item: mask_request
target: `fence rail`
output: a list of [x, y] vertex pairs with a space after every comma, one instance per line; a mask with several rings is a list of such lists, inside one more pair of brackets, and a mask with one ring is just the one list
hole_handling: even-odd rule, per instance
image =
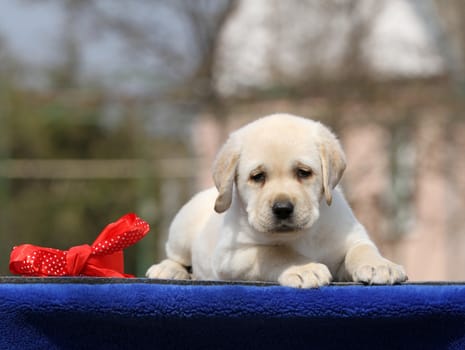
[[181, 179], [192, 178], [197, 172], [198, 164], [198, 160], [194, 158], [175, 158], [173, 159], [156, 159], [152, 160], [140, 159], [12, 159], [0, 160], [0, 177], [12, 179], [125, 179], [140, 178], [149, 176], [161, 178], [177, 178]]

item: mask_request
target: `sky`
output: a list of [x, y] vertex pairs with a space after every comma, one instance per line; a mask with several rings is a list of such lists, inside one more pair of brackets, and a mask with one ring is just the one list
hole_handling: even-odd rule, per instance
[[39, 5], [26, 1], [18, 1], [0, 0], [0, 34], [7, 43], [9, 48], [16, 55], [26, 62], [33, 64], [40, 64], [49, 62], [58, 58], [53, 49], [53, 44], [58, 38], [58, 29], [61, 25], [61, 21], [60, 14], [56, 5], [48, 2], [43, 2]]
[[[64, 58], [63, 54], [60, 50], [60, 45], [63, 38], [63, 30], [65, 17], [57, 2], [49, 1], [36, 2], [25, 0], [0, 0], [0, 36], [6, 44], [12, 54], [28, 67], [34, 68], [38, 71], [49, 68]], [[123, 44], [112, 36], [99, 34], [93, 37], [84, 31], [81, 39], [82, 49], [82, 61], [81, 72], [86, 78], [105, 81], [109, 85], [119, 86], [127, 92], [137, 91], [146, 85], [145, 80], [148, 75], [144, 68], [147, 72], [150, 68], [142, 56], [139, 60], [134, 60], [129, 54], [125, 54]], [[40, 76], [35, 77], [40, 81]]]

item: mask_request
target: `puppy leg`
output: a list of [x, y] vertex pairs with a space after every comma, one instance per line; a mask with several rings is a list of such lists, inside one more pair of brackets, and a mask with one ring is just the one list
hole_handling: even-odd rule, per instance
[[307, 258], [298, 254], [294, 251], [281, 246], [249, 246], [243, 248], [218, 252], [216, 256], [216, 278], [226, 280], [241, 280], [278, 282], [282, 285], [298, 288], [315, 288], [329, 284], [332, 279], [331, 273], [325, 265], [312, 262]]
[[331, 282], [332, 278], [331, 274], [329, 270], [326, 265], [321, 264], [317, 263], [310, 263], [302, 265], [292, 266], [283, 271], [279, 277], [278, 281], [281, 285], [293, 287], [298, 288], [317, 288], [321, 286], [327, 285]]
[[190, 279], [190, 275], [186, 269], [186, 266], [192, 266], [191, 248], [195, 238], [205, 225], [211, 215], [211, 209], [217, 194], [216, 188], [200, 192], [184, 205], [175, 217], [169, 229], [169, 237], [166, 246], [167, 259], [157, 264], [151, 266], [146, 272], [146, 276], [150, 278], [171, 279]]
[[148, 269], [146, 273], [146, 277], [150, 278], [167, 279], [190, 279], [190, 275], [184, 266], [170, 259], [166, 259], [158, 264], [154, 264]]
[[407, 280], [407, 276], [403, 267], [392, 262], [382, 257], [375, 246], [368, 244], [361, 244], [351, 248], [347, 253], [345, 259], [345, 271], [349, 278], [350, 279], [355, 282], [361, 282], [369, 284], [393, 284], [403, 282]]

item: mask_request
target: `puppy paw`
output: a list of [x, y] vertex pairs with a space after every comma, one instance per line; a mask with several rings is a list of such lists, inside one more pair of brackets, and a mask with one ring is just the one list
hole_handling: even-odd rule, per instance
[[393, 263], [388, 260], [383, 260], [378, 263], [374, 264], [365, 264], [358, 267], [353, 274], [352, 278], [354, 282], [361, 282], [367, 284], [394, 284], [403, 282], [407, 280], [408, 278], [405, 271], [403, 267], [399, 265]]
[[148, 269], [146, 273], [146, 277], [150, 278], [167, 279], [190, 279], [190, 275], [184, 266], [172, 260], [167, 259], [157, 264], [153, 265]]
[[327, 285], [331, 282], [332, 278], [331, 274], [329, 270], [326, 265], [321, 264], [317, 263], [309, 263], [309, 264], [291, 267], [287, 269], [279, 276], [278, 281], [281, 285], [286, 286], [298, 288], [316, 288]]

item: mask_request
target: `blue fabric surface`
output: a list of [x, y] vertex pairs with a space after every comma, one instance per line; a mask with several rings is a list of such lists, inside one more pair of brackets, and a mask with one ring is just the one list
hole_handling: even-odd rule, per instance
[[465, 349], [465, 284], [450, 285], [348, 286], [331, 286], [313, 290], [300, 290], [277, 286], [229, 285], [184, 285], [144, 283], [137, 280], [133, 283], [0, 283], [0, 349], [238, 349], [285, 349], [289, 348], [366, 349]]

